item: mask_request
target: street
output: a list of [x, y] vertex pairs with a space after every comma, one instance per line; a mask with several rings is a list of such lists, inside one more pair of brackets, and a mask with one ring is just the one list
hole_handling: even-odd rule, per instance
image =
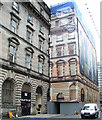
[[[76, 115], [62, 114], [39, 114], [37, 115], [31, 115], [18, 118], [14, 119], [1, 119], [4, 120], [94, 120], [92, 118], [88, 119], [81, 119], [80, 115]], [[102, 112], [99, 113], [99, 118], [94, 119], [96, 120], [102, 120]]]
[[[87, 119], [89, 118], [83, 119], [81, 119], [81, 116], [79, 115], [69, 115], [65, 114], [67, 115], [62, 115], [55, 118], [55, 120], [63, 120], [63, 119], [68, 120], [89, 120], [93, 118]], [[99, 115], [99, 117], [94, 120], [102, 120], [102, 112], [100, 112]]]

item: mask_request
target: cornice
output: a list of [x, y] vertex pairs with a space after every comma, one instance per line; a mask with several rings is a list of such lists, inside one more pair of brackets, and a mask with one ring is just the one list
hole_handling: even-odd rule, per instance
[[0, 68], [7, 70], [10, 70], [20, 74], [22, 74], [26, 76], [27, 76], [37, 79], [44, 81], [49, 83], [49, 76], [47, 76], [43, 74], [41, 74], [33, 70], [29, 69], [26, 68], [26, 67], [19, 65], [15, 63], [11, 63], [7, 60], [3, 59], [0, 58], [0, 61], [4, 61], [5, 62], [0, 62]]

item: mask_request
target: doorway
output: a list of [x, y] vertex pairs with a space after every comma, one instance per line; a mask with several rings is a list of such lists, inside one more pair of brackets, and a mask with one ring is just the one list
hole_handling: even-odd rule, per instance
[[60, 114], [60, 102], [56, 102], [55, 105], [57, 115], [58, 114]]
[[39, 85], [36, 90], [36, 114], [40, 114], [41, 113], [42, 101], [42, 89]]
[[22, 116], [26, 115], [30, 115], [31, 103], [31, 89], [29, 84], [25, 83], [22, 88], [21, 97], [21, 104], [22, 112]]

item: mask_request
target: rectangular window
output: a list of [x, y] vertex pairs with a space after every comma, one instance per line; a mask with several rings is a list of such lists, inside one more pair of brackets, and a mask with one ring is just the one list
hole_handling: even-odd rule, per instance
[[68, 23], [67, 19], [62, 19], [61, 21], [61, 25], [66, 25]]
[[32, 23], [33, 22], [33, 18], [29, 13], [28, 18], [28, 22]]
[[39, 73], [42, 73], [43, 65], [42, 61], [39, 61]]
[[43, 10], [44, 9], [40, 8], [40, 12], [43, 16]]
[[63, 64], [58, 64], [58, 74], [59, 78], [61, 76], [63, 76]]
[[12, 8], [13, 7], [16, 11], [19, 11], [19, 7], [18, 3], [14, 1], [13, 4]]
[[57, 35], [57, 40], [55, 41], [59, 42], [57, 41], [62, 41], [62, 35]]
[[73, 17], [71, 16], [69, 16], [68, 19], [68, 23], [71, 23], [73, 21]]
[[59, 47], [57, 47], [57, 55], [58, 57], [63, 56], [63, 47], [61, 46]]
[[31, 38], [32, 34], [31, 31], [27, 30], [27, 39], [30, 43], [31, 40]]
[[14, 46], [10, 46], [10, 50], [9, 55], [10, 62], [14, 62], [15, 54], [15, 47]]
[[45, 40], [40, 39], [39, 42], [39, 49], [43, 51], [44, 41]]
[[44, 26], [42, 25], [40, 25], [40, 30], [38, 30], [42, 33], [44, 33]]
[[55, 22], [55, 26], [59, 26], [59, 20], [58, 20], [56, 21]]
[[69, 55], [71, 55], [75, 54], [75, 44], [70, 44], [68, 45]]
[[12, 21], [11, 25], [12, 23], [12, 31], [15, 33], [17, 33], [17, 26], [18, 24], [16, 20], [12, 19], [11, 23]]
[[68, 33], [68, 39], [74, 39], [75, 37], [75, 33], [73, 31], [72, 33]]
[[71, 75], [75, 75], [76, 73], [75, 63], [71, 63], [70, 65], [70, 69]]
[[28, 54], [26, 54], [26, 67], [30, 69], [30, 55]]

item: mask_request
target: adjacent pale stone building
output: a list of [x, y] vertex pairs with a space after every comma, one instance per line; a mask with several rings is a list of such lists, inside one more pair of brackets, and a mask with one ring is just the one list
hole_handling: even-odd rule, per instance
[[[93, 36], [90, 31], [87, 27], [83, 20], [82, 15], [77, 6], [75, 2], [71, 2], [67, 2], [52, 6], [51, 7], [51, 29], [50, 38], [51, 36], [50, 43], [50, 91], [51, 101], [53, 106], [56, 110], [54, 112], [56, 113], [70, 113], [70, 110], [73, 114], [75, 110], [76, 110], [80, 111], [80, 107], [82, 103], [89, 102], [99, 102], [99, 92], [98, 85], [97, 70], [96, 53], [94, 41]], [[77, 108], [76, 105], [72, 103], [72, 107], [68, 104], [73, 102], [76, 103], [81, 103]], [[53, 111], [49, 111], [52, 112], [53, 114], [53, 112]]]
[[12, 111], [14, 115], [16, 114], [21, 115], [25, 115], [42, 113], [46, 113], [46, 109], [47, 99], [49, 88], [49, 57], [48, 53], [49, 45], [49, 32], [50, 26], [49, 22], [50, 16], [50, 10], [46, 4], [41, 0], [40, 1], [36, 0], [30, 0], [26, 0], [22, 2], [18, 2], [13, 0], [10, 1], [12, 2], [0, 2], [0, 110], [0, 115], [4, 116], [7, 115], [8, 111]]

